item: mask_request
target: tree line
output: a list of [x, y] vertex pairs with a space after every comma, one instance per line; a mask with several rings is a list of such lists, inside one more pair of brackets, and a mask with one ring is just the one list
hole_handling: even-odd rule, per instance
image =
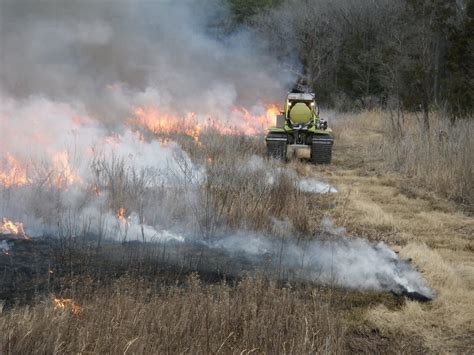
[[263, 39], [274, 56], [287, 62], [294, 58], [295, 66], [284, 69], [298, 71], [315, 90], [321, 103], [342, 110], [364, 109], [379, 107], [423, 113], [425, 125], [429, 128], [429, 111], [444, 109], [453, 122], [459, 118], [471, 117], [474, 109], [473, 69], [474, 57], [474, 0], [228, 0], [234, 26], [247, 25]]

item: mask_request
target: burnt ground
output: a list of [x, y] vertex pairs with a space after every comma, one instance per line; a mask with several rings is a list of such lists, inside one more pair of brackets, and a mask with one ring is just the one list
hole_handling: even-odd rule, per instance
[[83, 278], [91, 279], [99, 285], [104, 285], [125, 275], [134, 277], [145, 278], [161, 285], [170, 285], [183, 282], [188, 275], [198, 270], [201, 279], [205, 282], [215, 282], [234, 279], [230, 274], [225, 272], [220, 265], [225, 265], [229, 268], [238, 266], [232, 266], [226, 261], [221, 261], [224, 256], [214, 255], [212, 263], [202, 261], [209, 260], [199, 248], [189, 248], [185, 251], [175, 247], [171, 252], [170, 246], [146, 244], [131, 242], [127, 243], [107, 242], [100, 247], [84, 238], [80, 240], [70, 240], [66, 241], [51, 237], [42, 237], [25, 240], [11, 236], [0, 236], [0, 242], [5, 241], [9, 244], [9, 250], [0, 254], [0, 300], [7, 306], [18, 303], [22, 304], [32, 302], [36, 297], [50, 293], [64, 293], [70, 286], [71, 280], [76, 280]]
[[349, 290], [295, 281], [288, 272], [275, 270], [269, 260], [254, 261], [243, 256], [236, 257], [219, 250], [209, 249], [197, 244], [158, 244], [135, 242], [122, 243], [109, 241], [98, 247], [96, 243], [86, 239], [67, 241], [51, 237], [34, 238], [27, 240], [9, 236], [0, 236], [0, 242], [6, 241], [10, 248], [7, 253], [0, 253], [0, 301], [7, 307], [16, 304], [29, 304], [37, 298], [49, 294], [64, 294], [81, 279], [91, 280], [99, 287], [110, 283], [124, 276], [139, 278], [148, 281], [158, 288], [179, 285], [184, 285], [190, 274], [197, 273], [202, 282], [209, 283], [225, 282], [229, 284], [233, 284], [248, 274], [259, 274], [284, 286], [290, 285], [301, 288], [316, 288], [321, 291], [330, 290], [335, 299], [340, 298], [342, 309], [356, 308], [376, 304], [384, 304], [391, 308], [404, 304], [404, 298], [388, 293]]

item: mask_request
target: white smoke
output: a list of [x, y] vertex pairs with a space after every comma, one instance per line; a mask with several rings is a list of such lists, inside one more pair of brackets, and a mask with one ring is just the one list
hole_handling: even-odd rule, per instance
[[300, 180], [298, 185], [300, 190], [304, 192], [313, 193], [317, 193], [321, 194], [328, 193], [336, 193], [338, 192], [336, 188], [324, 182], [316, 180], [312, 178], [306, 178]]
[[119, 239], [131, 241], [140, 241], [153, 243], [174, 242], [184, 242], [185, 240], [183, 236], [170, 230], [162, 229], [157, 226], [151, 226], [145, 223], [140, 223], [137, 213], [133, 212], [126, 218], [122, 221], [118, 220], [116, 216], [110, 213], [107, 214], [104, 219], [104, 229], [106, 230], [105, 235], [110, 239]]
[[235, 258], [242, 257], [249, 258], [261, 267], [270, 262], [271, 267], [287, 273], [291, 274], [293, 279], [356, 289], [384, 291], [390, 291], [398, 294], [407, 293], [417, 293], [430, 299], [434, 298], [434, 293], [427, 285], [420, 273], [413, 268], [408, 262], [402, 260], [385, 243], [371, 244], [366, 240], [346, 236], [344, 228], [334, 228], [330, 219], [326, 218], [322, 222], [322, 227], [331, 237], [308, 241], [298, 241], [290, 236], [286, 235], [281, 238], [270, 237], [254, 232], [240, 232], [208, 243], [211, 248], [222, 249], [231, 254]]
[[10, 247], [7, 241], [4, 240], [0, 242], [0, 251], [3, 252], [8, 252], [10, 249]]
[[[293, 81], [292, 74], [280, 71], [280, 64], [267, 54], [264, 48], [246, 29], [240, 29], [224, 36], [215, 26], [227, 17], [228, 9], [218, 1], [184, 2], [164, 1], [152, 2], [144, 0], [111, 2], [104, 0], [90, 2], [50, 0], [6, 0], [0, 2], [0, 50], [1, 54], [0, 77], [0, 174], [14, 174], [8, 178], [23, 181], [19, 189], [1, 189], [0, 215], [24, 222], [32, 235], [53, 233], [50, 226], [65, 218], [87, 224], [84, 219], [99, 219], [98, 224], [103, 226], [106, 200], [111, 198], [107, 191], [100, 191], [100, 196], [84, 196], [84, 190], [95, 188], [91, 162], [104, 161], [123, 161], [127, 175], [144, 174], [147, 187], [177, 185], [185, 180], [200, 181], [203, 173], [176, 144], [146, 141], [128, 125], [137, 107], [151, 107], [164, 114], [183, 115], [193, 112], [198, 122], [218, 120], [226, 127], [241, 126], [246, 112], [261, 114], [265, 112], [264, 104], [279, 100], [286, 86]], [[159, 220], [171, 221], [170, 214], [178, 213], [178, 208], [169, 212], [153, 204], [156, 214], [147, 216], [148, 223], [155, 223]], [[27, 168], [25, 172], [17, 168], [15, 162]], [[127, 217], [133, 212], [134, 206], [127, 209]], [[54, 188], [60, 182], [67, 189]], [[171, 200], [171, 192], [164, 192], [165, 197]], [[242, 106], [248, 110], [235, 110], [235, 106]]]
[[[436, 295], [427, 285], [422, 276], [409, 262], [402, 260], [383, 242], [373, 244], [363, 239], [347, 236], [343, 228], [333, 226], [330, 219], [326, 218], [322, 221], [323, 234], [318, 239], [306, 240], [299, 240], [293, 237], [291, 225], [286, 221], [274, 221], [278, 235], [266, 235], [253, 231], [240, 231], [205, 241], [192, 234], [186, 233], [181, 234], [167, 230], [146, 226], [146, 241], [167, 243], [167, 249], [171, 254], [167, 261], [179, 263], [179, 245], [185, 245], [187, 250], [201, 255], [204, 247], [205, 260], [200, 267], [205, 269], [215, 267], [219, 260], [225, 264], [221, 266], [221, 272], [236, 276], [240, 276], [250, 271], [263, 273], [270, 276], [283, 275], [290, 280], [362, 290], [371, 290], [401, 294], [419, 295], [426, 299], [433, 299]], [[142, 240], [138, 222], [130, 222], [130, 240]], [[178, 255], [174, 261], [172, 255]], [[226, 256], [223, 260], [223, 252]]]
[[[216, 29], [226, 18], [228, 10], [223, 3], [213, 0], [195, 2], [166, 0], [153, 2], [144, 0], [127, 1], [119, 0], [112, 2], [105, 0], [92, 1], [71, 0], [66, 3], [61, 0], [5, 0], [0, 3], [0, 50], [2, 54], [0, 69], [0, 88], [10, 97], [27, 99], [32, 95], [41, 95], [54, 101], [73, 103], [79, 102], [94, 119], [110, 124], [124, 122], [137, 105], [153, 106], [165, 112], [179, 114], [194, 112], [204, 120], [210, 116], [218, 120], [228, 120], [232, 106], [242, 106], [252, 109], [269, 102], [280, 102], [286, 89], [293, 81], [293, 74], [281, 70], [281, 65], [264, 50], [264, 45], [244, 28], [226, 35]], [[234, 117], [228, 124], [238, 124], [240, 117]]]
[[[293, 81], [292, 75], [281, 71], [280, 66], [244, 28], [226, 35], [215, 31], [215, 25], [226, 18], [228, 9], [217, 1], [187, 2], [137, 0], [132, 2], [99, 0], [94, 2], [49, 0], [6, 0], [0, 2], [0, 102], [0, 174], [6, 173], [16, 180], [24, 179], [19, 189], [1, 189], [0, 215], [25, 222], [33, 236], [53, 232], [49, 226], [58, 224], [58, 219], [63, 219], [66, 211], [85, 223], [84, 218], [103, 218], [107, 192], [102, 190], [100, 196], [84, 196], [84, 190], [94, 187], [90, 163], [99, 160], [123, 160], [127, 171], [144, 172], [147, 186], [170, 186], [186, 180], [201, 181], [202, 173], [176, 144], [147, 141], [127, 125], [138, 107], [151, 107], [160, 113], [182, 116], [192, 111], [199, 123], [217, 120], [225, 127], [242, 127], [242, 119], [247, 113], [260, 114], [265, 112], [264, 104], [279, 100], [286, 86]], [[156, 210], [156, 216], [147, 216], [147, 221], [171, 220], [168, 212], [163, 208]], [[27, 169], [26, 173], [16, 168], [13, 159]], [[68, 189], [53, 189], [58, 180]], [[258, 124], [250, 120], [251, 131], [258, 131]], [[235, 106], [242, 106], [248, 110], [235, 110]]]
[[[88, 116], [80, 104], [70, 104], [52, 101], [43, 97], [36, 96], [23, 100], [7, 98], [0, 107], [0, 120], [2, 143], [0, 147], [0, 189], [0, 216], [24, 223], [28, 234], [32, 236], [58, 233], [56, 226], [67, 218], [69, 224], [90, 224], [91, 232], [96, 233], [99, 227], [111, 230], [105, 222], [105, 215], [111, 212], [106, 209], [106, 202], [109, 192], [102, 185], [109, 183], [125, 183], [134, 183], [130, 179], [135, 178], [137, 187], [148, 188], [169, 188], [184, 184], [188, 180], [198, 181], [202, 180], [203, 170], [192, 163], [189, 157], [176, 143], [170, 142], [163, 144], [156, 140], [145, 140], [138, 132], [134, 132], [127, 126], [112, 132]], [[94, 167], [102, 169], [102, 174], [117, 174], [107, 178], [111, 181], [98, 180]], [[11, 186], [8, 185], [10, 179], [17, 182]], [[78, 229], [74, 234], [80, 234]]]
[[266, 161], [261, 157], [253, 155], [245, 163], [244, 168], [251, 172], [261, 172], [265, 174], [267, 184], [271, 185], [275, 184], [275, 176], [284, 174], [284, 175], [288, 176], [289, 180], [294, 182], [299, 190], [303, 192], [320, 194], [331, 193], [338, 193], [337, 189], [333, 186], [325, 182], [317, 180], [313, 178], [303, 178], [296, 173], [293, 169], [279, 166], [275, 168], [269, 166], [268, 161]]

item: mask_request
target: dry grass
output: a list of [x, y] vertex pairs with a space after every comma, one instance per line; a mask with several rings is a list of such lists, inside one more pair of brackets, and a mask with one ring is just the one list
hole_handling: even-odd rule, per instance
[[[386, 330], [395, 331], [400, 334], [407, 335], [417, 332], [425, 339], [425, 344], [435, 351], [442, 349], [449, 349], [459, 351], [474, 350], [474, 308], [472, 300], [474, 299], [474, 285], [466, 280], [456, 269], [456, 265], [447, 261], [436, 251], [422, 244], [407, 244], [400, 252], [405, 257], [412, 258], [424, 272], [424, 276], [429, 280], [430, 284], [437, 292], [437, 297], [428, 308], [414, 302], [409, 302], [400, 310], [395, 312], [387, 310], [386, 307], [381, 306], [374, 308], [367, 317]], [[474, 271], [472, 264], [468, 274]]]
[[337, 134], [343, 144], [357, 147], [351, 155], [351, 163], [346, 158], [341, 159], [352, 167], [358, 163], [365, 169], [372, 167], [371, 162], [384, 163], [377, 169], [382, 173], [393, 171], [400, 172], [410, 180], [406, 189], [407, 193], [414, 190], [410, 187], [415, 184], [436, 192], [459, 203], [467, 210], [472, 210], [474, 202], [474, 143], [472, 136], [474, 129], [474, 120], [461, 120], [452, 125], [449, 120], [440, 114], [431, 114], [431, 129], [427, 132], [416, 115], [412, 114], [401, 117], [395, 117], [388, 112], [372, 111], [354, 115], [346, 114], [339, 117], [335, 120]]
[[196, 276], [191, 276], [185, 287], [171, 287], [156, 293], [145, 283], [138, 280], [120, 279], [110, 287], [93, 291], [83, 286], [74, 299], [81, 309], [81, 314], [78, 318], [68, 310], [55, 309], [51, 299], [45, 299], [34, 307], [20, 307], [0, 314], [0, 352], [7, 354], [28, 353], [225, 353], [321, 353], [342, 353], [346, 347], [346, 330], [340, 314], [334, 311], [323, 295], [314, 290], [293, 290], [289, 288], [279, 288], [260, 279], [245, 279], [233, 288], [224, 284], [212, 285], [203, 285]]
[[[313, 174], [304, 163], [294, 162], [288, 166], [275, 161], [264, 159], [263, 137], [224, 136], [212, 131], [206, 131], [201, 137], [198, 145], [189, 141], [184, 142], [183, 147], [195, 161], [205, 166], [206, 174], [205, 180], [199, 189], [199, 200], [196, 213], [200, 230], [203, 236], [208, 238], [231, 229], [235, 230], [244, 229], [273, 232], [275, 219], [287, 221], [294, 228], [294, 232], [302, 235], [313, 234], [323, 216], [319, 207], [326, 200], [325, 196], [304, 193], [299, 190], [297, 175]], [[301, 213], [303, 207], [305, 212]]]
[[387, 129], [388, 134], [382, 145], [382, 155], [388, 167], [417, 178], [424, 184], [451, 199], [470, 207], [474, 202], [474, 157], [472, 153], [474, 149], [474, 141], [472, 137], [474, 130], [474, 120], [461, 120], [452, 125], [448, 119], [439, 114], [433, 114], [431, 118], [431, 126], [429, 132], [424, 129], [420, 121], [411, 116], [404, 119], [402, 130], [403, 134], [396, 134], [394, 130]]
[[[453, 192], [469, 191], [472, 186], [473, 180], [467, 181], [466, 174], [472, 174], [472, 164], [466, 168], [466, 160], [472, 159], [472, 139], [461, 135], [458, 142], [450, 142], [454, 136], [449, 133], [444, 146], [427, 145], [418, 135], [409, 133], [394, 144], [392, 134], [386, 130], [383, 113], [371, 112], [340, 117], [336, 126], [336, 134], [342, 142], [337, 142], [336, 158], [339, 164], [333, 166], [328, 178], [341, 192], [338, 207], [330, 213], [337, 224], [346, 226], [350, 233], [386, 242], [399, 252], [402, 257], [411, 259], [437, 294], [437, 298], [428, 305], [410, 301], [399, 309], [390, 310], [381, 304], [365, 312], [365, 317], [384, 334], [402, 338], [414, 335], [421, 337], [425, 346], [433, 352], [473, 353], [474, 340], [474, 281], [474, 220], [466, 212], [468, 192], [460, 200]], [[398, 147], [410, 146], [410, 156], [404, 157]], [[427, 162], [416, 161], [427, 155], [432, 155]], [[393, 165], [397, 158], [400, 165]], [[472, 125], [465, 122], [460, 125]], [[460, 126], [453, 130], [462, 130]], [[411, 122], [414, 127], [418, 122]], [[468, 132], [470, 127], [463, 127]], [[417, 163], [421, 164], [415, 169]]]

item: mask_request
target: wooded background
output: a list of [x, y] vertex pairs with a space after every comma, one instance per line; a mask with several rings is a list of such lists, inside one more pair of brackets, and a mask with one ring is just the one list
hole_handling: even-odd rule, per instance
[[321, 104], [341, 110], [369, 109], [379, 107], [420, 113], [429, 129], [429, 111], [440, 110], [446, 112], [452, 121], [472, 116], [474, 105], [473, 72], [474, 54], [474, 0], [228, 0], [230, 7], [230, 17], [226, 25], [229, 32], [244, 27], [255, 31], [275, 57], [301, 64], [281, 70], [295, 70], [304, 75], [316, 92]]

